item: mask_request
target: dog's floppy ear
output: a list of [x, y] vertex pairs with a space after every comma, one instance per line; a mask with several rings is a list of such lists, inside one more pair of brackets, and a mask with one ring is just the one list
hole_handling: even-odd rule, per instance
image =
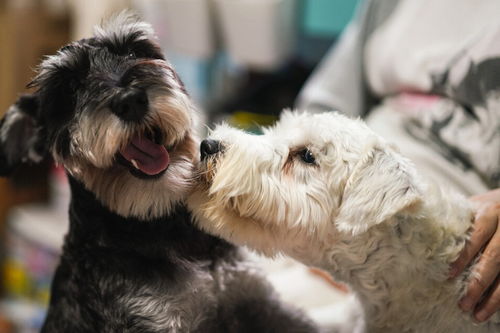
[[344, 232], [349, 232], [354, 235], [364, 232], [373, 226], [383, 222], [398, 213], [409, 210], [421, 201], [421, 192], [417, 185], [418, 180], [413, 167], [409, 161], [391, 150], [377, 145], [370, 150], [354, 168], [345, 186], [339, 212], [336, 219], [337, 230]]
[[27, 162], [38, 162], [42, 160], [45, 151], [44, 144], [37, 121], [38, 101], [37, 95], [23, 95], [19, 97], [15, 104], [10, 107], [4, 116], [0, 121], [0, 176], [8, 176], [19, 164]]

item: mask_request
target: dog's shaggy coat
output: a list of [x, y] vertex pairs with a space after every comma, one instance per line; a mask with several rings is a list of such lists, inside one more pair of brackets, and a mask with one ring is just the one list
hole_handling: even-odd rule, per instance
[[480, 325], [474, 324], [471, 318], [461, 312], [457, 305], [471, 276], [471, 267], [455, 280], [448, 280], [449, 266], [458, 256], [468, 239], [474, 213], [465, 199], [423, 182], [416, 173], [412, 164], [362, 122], [334, 113], [313, 115], [285, 112], [276, 126], [265, 130], [263, 136], [251, 135], [224, 125], [217, 127], [203, 144], [199, 189], [189, 199], [201, 226], [206, 230], [237, 244], [243, 244], [269, 255], [281, 252], [288, 254], [307, 264], [324, 268], [336, 278], [349, 284], [361, 300], [366, 314], [366, 324], [370, 332], [498, 332], [500, 327], [499, 315]]
[[201, 232], [192, 225], [191, 216], [183, 202], [192, 185], [193, 165], [197, 159], [194, 129], [195, 110], [181, 82], [155, 43], [150, 26], [127, 14], [122, 14], [96, 31], [94, 37], [69, 44], [42, 62], [37, 76], [31, 85], [37, 89], [33, 95], [22, 96], [9, 110], [0, 122], [0, 175], [7, 175], [22, 163], [38, 162], [48, 153], [67, 170], [71, 188], [70, 227], [53, 283], [49, 310], [42, 332], [275, 332], [315, 332], [314, 326], [298, 312], [279, 303], [272, 290], [256, 271], [244, 263], [237, 248], [218, 238]]

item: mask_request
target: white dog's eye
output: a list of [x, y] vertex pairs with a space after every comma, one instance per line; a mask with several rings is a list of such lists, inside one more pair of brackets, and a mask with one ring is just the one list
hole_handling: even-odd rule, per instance
[[310, 164], [314, 164], [316, 160], [315, 159], [315, 158], [309, 149], [303, 149], [299, 154], [299, 155], [303, 162]]

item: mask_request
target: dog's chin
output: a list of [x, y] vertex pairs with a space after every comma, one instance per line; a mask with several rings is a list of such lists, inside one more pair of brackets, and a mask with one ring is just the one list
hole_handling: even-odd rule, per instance
[[200, 161], [198, 171], [200, 181], [203, 186], [209, 188], [212, 184], [217, 172], [217, 165], [222, 157], [221, 153], [214, 155]]
[[[221, 162], [222, 155], [220, 153], [209, 157], [199, 162], [198, 171], [199, 174], [196, 192], [191, 198], [197, 198], [194, 200], [200, 200], [204, 203], [197, 206], [203, 206], [203, 210], [208, 213], [213, 219], [209, 223], [210, 219], [206, 220], [207, 225], [204, 226], [209, 229], [215, 226], [216, 229], [225, 224], [229, 226], [237, 224], [256, 226], [260, 228], [264, 228], [265, 224], [258, 218], [254, 216], [247, 216], [238, 210], [237, 205], [235, 205], [235, 198], [224, 198], [218, 197], [220, 193], [212, 193], [212, 188], [214, 180], [217, 175], [217, 164]], [[200, 208], [196, 206], [197, 210]]]
[[244, 217], [233, 207], [222, 204], [212, 196], [208, 194], [209, 186], [206, 184], [197, 188], [188, 198], [187, 202], [189, 207], [193, 212], [196, 218], [195, 221], [200, 228], [209, 233], [227, 240], [238, 245], [246, 246], [258, 252], [268, 256], [275, 256], [279, 251], [276, 245], [281, 243], [281, 233], [275, 231], [271, 228], [267, 228], [266, 224], [259, 220], [251, 217]]

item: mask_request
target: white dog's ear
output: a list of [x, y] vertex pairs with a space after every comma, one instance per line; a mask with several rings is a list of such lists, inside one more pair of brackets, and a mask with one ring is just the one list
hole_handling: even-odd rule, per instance
[[336, 225], [339, 231], [348, 232], [355, 235], [365, 231], [371, 227], [383, 222], [398, 213], [415, 207], [421, 200], [421, 194], [413, 167], [409, 161], [389, 149], [377, 146], [372, 149], [354, 168], [345, 186], [339, 211], [336, 220]]

